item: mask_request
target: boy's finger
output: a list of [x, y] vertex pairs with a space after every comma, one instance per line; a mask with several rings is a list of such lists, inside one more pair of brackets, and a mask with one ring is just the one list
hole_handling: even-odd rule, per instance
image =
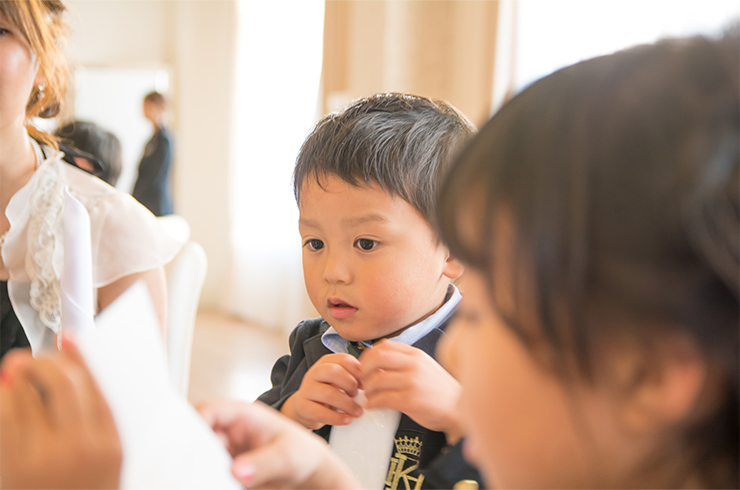
[[351, 375], [348, 371], [338, 364], [323, 364], [316, 367], [313, 373], [313, 380], [321, 384], [328, 384], [333, 386], [337, 389], [345, 392], [351, 397], [356, 396], [359, 386], [359, 382], [355, 376]]
[[351, 375], [361, 382], [362, 374], [359, 360], [350, 354], [338, 353], [327, 356], [325, 356], [319, 361], [322, 364], [337, 364], [342, 367]]
[[402, 371], [390, 371], [383, 369], [378, 369], [371, 372], [367, 377], [364, 390], [367, 397], [379, 392], [391, 390], [397, 390], [407, 392], [413, 388], [414, 381]]
[[315, 430], [325, 425], [341, 426], [350, 424], [354, 420], [352, 416], [346, 413], [341, 413], [330, 407], [317, 402], [308, 401], [304, 413], [306, 419], [315, 421], [317, 425], [314, 429]]
[[343, 422], [351, 422], [352, 418], [349, 414], [337, 412], [332, 406], [312, 399], [304, 398], [297, 398], [294, 403], [294, 409], [302, 424], [313, 430], [318, 429], [324, 425], [334, 425], [333, 423], [337, 421], [342, 425], [347, 425]]
[[409, 413], [412, 406], [413, 397], [409, 397], [407, 392], [400, 390], [390, 390], [386, 391], [380, 391], [367, 396], [367, 409], [377, 409], [382, 408], [395, 410], [411, 416]]
[[349, 395], [338, 390], [334, 387], [327, 384], [318, 383], [312, 387], [305, 395], [308, 400], [330, 406], [351, 416], [358, 417], [362, 414], [362, 408]]
[[424, 353], [418, 349], [395, 342], [384, 342], [381, 346], [368, 349], [362, 355], [360, 361], [361, 375], [363, 379], [367, 378], [372, 372], [379, 369], [390, 370], [401, 370], [406, 369], [413, 364], [414, 358], [418, 352]]

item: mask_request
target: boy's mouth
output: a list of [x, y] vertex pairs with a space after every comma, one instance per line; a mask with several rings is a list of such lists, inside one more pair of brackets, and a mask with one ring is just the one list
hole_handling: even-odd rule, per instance
[[357, 308], [349, 304], [338, 298], [331, 297], [327, 299], [327, 305], [329, 309], [331, 316], [335, 319], [339, 320], [348, 318], [356, 312]]

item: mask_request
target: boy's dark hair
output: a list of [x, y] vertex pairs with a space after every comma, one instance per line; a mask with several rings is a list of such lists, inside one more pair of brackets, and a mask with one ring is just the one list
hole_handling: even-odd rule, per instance
[[452, 162], [457, 151], [475, 132], [475, 128], [466, 117], [449, 103], [412, 95], [389, 93], [375, 95], [357, 100], [341, 111], [327, 115], [317, 123], [303, 144], [297, 157], [293, 180], [295, 198], [300, 203], [301, 186], [311, 177], [321, 186], [323, 177], [334, 175], [353, 185], [377, 183], [384, 191], [400, 197], [415, 207], [428, 222], [432, 223], [434, 199], [438, 185]]
[[[436, 221], [452, 254], [486, 275], [496, 312], [526, 345], [547, 345], [555, 355], [550, 359], [557, 372], [567, 373], [573, 359], [586, 379], [604, 362], [594, 347], [623, 336], [644, 342], [646, 350], [669, 335], [690, 335], [721, 382], [721, 400], [710, 415], [688, 423], [675, 431], [673, 448], [679, 447], [692, 460], [679, 462], [686, 475], [700, 474], [708, 488], [738, 488], [739, 435], [740, 213], [740, 40], [736, 29], [722, 40], [700, 38], [664, 41], [576, 64], [534, 83], [501, 109], [466, 148], [441, 188]], [[502, 258], [493, 251], [500, 239], [510, 243], [511, 254]], [[668, 450], [656, 456], [656, 464], [676, 456]], [[497, 291], [501, 269], [507, 282]], [[460, 228], [472, 225], [475, 237]]]
[[56, 135], [64, 142], [69, 142], [74, 148], [90, 154], [98, 160], [102, 167], [99, 177], [114, 187], [122, 170], [122, 148], [119, 139], [112, 133], [103, 129], [95, 123], [82, 121], [75, 121], [64, 126], [56, 131]]
[[144, 102], [151, 103], [163, 108], [166, 107], [166, 100], [163, 94], [158, 92], [154, 91], [147, 94], [144, 98]]

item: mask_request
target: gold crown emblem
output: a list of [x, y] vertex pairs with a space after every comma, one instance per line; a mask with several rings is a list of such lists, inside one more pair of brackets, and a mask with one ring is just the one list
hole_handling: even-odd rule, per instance
[[422, 444], [417, 436], [413, 439], [409, 439], [406, 435], [402, 438], [397, 438], [394, 442], [398, 453], [405, 454], [413, 456], [417, 458], [420, 456]]

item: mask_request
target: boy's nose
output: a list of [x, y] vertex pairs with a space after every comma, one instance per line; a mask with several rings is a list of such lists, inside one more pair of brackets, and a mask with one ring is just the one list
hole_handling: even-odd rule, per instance
[[351, 269], [345, 257], [338, 253], [327, 253], [324, 268], [324, 280], [330, 283], [347, 283], [351, 282], [352, 276]]

